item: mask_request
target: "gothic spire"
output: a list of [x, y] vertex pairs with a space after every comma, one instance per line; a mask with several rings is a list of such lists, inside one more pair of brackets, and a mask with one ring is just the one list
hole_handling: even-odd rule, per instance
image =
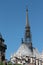
[[31, 36], [30, 29], [28, 17], [28, 7], [26, 10], [26, 22], [25, 33], [25, 41], [29, 43], [30, 41], [31, 43]]

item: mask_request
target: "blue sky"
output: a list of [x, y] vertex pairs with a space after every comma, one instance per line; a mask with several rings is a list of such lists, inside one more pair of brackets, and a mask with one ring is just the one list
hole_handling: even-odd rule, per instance
[[10, 59], [10, 55], [14, 53], [15, 51], [16, 53], [16, 51], [19, 47], [21, 43], [21, 38], [25, 37], [24, 36], [25, 29], [26, 19], [26, 5], [28, 5], [28, 16], [31, 29], [32, 36], [32, 40], [33, 46], [37, 48], [39, 51], [40, 53], [42, 51], [43, 47], [43, 0], [0, 0], [0, 32], [1, 32], [3, 37], [5, 40], [5, 44], [7, 45], [6, 56], [7, 59]]

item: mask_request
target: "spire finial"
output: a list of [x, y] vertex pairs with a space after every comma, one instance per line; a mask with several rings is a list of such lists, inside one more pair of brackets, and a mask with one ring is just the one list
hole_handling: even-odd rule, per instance
[[26, 11], [28, 11], [28, 6], [26, 6]]

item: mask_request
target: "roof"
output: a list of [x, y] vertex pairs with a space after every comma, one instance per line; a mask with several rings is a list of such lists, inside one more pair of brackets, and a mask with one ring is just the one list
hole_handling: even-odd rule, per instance
[[21, 44], [21, 45], [18, 50], [17, 49], [16, 55], [21, 56], [27, 56], [25, 55], [30, 56], [32, 54], [30, 49], [28, 48], [26, 44]]
[[16, 53], [15, 52], [13, 56], [12, 54], [12, 57], [16, 56], [17, 57], [22, 57], [26, 56], [35, 57], [38, 59], [40, 58], [40, 54], [36, 48], [33, 48], [33, 54], [32, 52], [26, 44], [21, 44], [19, 48]]

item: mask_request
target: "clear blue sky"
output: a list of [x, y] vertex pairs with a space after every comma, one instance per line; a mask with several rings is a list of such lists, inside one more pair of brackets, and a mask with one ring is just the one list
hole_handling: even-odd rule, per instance
[[10, 57], [10, 55], [14, 53], [15, 51], [16, 53], [16, 51], [19, 47], [21, 43], [21, 38], [25, 37], [24, 36], [25, 29], [26, 19], [26, 5], [28, 5], [28, 11], [29, 9], [28, 13], [30, 25], [31, 26], [32, 40], [33, 46], [37, 48], [39, 51], [40, 53], [42, 51], [43, 47], [43, 0], [0, 0], [0, 32], [2, 33], [3, 37], [5, 40], [5, 44], [7, 44], [6, 57], [8, 60]]

